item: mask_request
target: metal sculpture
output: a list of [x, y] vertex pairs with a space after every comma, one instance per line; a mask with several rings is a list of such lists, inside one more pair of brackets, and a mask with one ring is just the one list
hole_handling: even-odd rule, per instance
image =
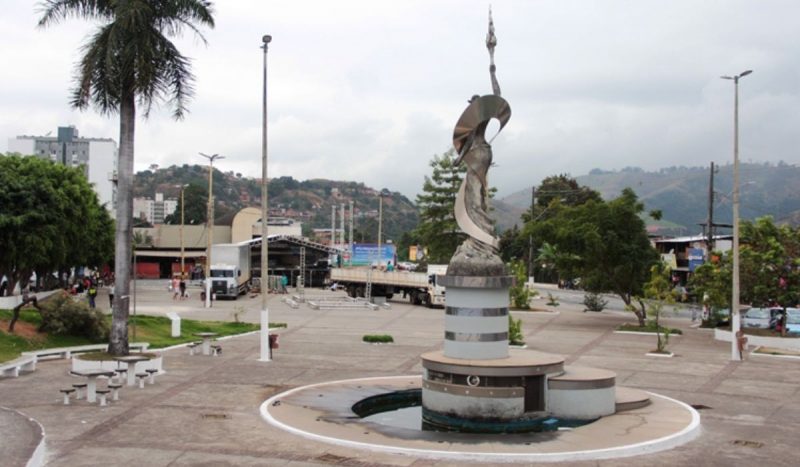
[[501, 260], [497, 255], [499, 242], [495, 235], [492, 221], [488, 214], [489, 202], [487, 174], [492, 162], [492, 148], [485, 135], [486, 128], [491, 119], [497, 119], [500, 124], [499, 133], [509, 120], [511, 113], [509, 104], [501, 96], [494, 60], [494, 50], [497, 43], [490, 9], [489, 16], [489, 26], [486, 42], [490, 57], [490, 72], [493, 94], [472, 97], [467, 108], [463, 112], [456, 125], [453, 137], [453, 143], [458, 155], [456, 165], [463, 163], [466, 167], [466, 174], [456, 197], [455, 208], [455, 216], [459, 227], [469, 236], [458, 248], [450, 263], [448, 274], [473, 276], [478, 275], [505, 275], [505, 269]]

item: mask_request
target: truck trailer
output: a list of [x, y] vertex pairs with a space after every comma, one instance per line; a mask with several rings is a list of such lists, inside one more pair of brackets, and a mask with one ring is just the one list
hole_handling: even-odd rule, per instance
[[436, 275], [442, 275], [446, 273], [447, 265], [428, 265], [428, 273], [423, 273], [403, 271], [383, 271], [367, 268], [331, 268], [331, 282], [345, 288], [349, 297], [364, 297], [368, 281], [372, 282], [372, 296], [383, 297], [390, 300], [396, 294], [402, 294], [404, 298], [408, 297], [411, 303], [417, 305], [423, 304], [429, 307], [445, 305], [445, 288], [437, 284]]
[[211, 292], [218, 298], [230, 298], [237, 299], [239, 295], [249, 291], [251, 276], [251, 245], [249, 241], [233, 244], [220, 244], [212, 245], [211, 256], [213, 263], [211, 267]]

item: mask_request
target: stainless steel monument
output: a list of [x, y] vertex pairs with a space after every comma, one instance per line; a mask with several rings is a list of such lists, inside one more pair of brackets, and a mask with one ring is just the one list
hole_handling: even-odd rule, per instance
[[446, 276], [438, 276], [438, 282], [447, 288], [444, 342], [443, 350], [422, 354], [423, 373], [422, 392], [423, 422], [435, 429], [482, 433], [540, 431], [555, 429], [558, 423], [553, 417], [581, 420], [592, 420], [615, 412], [615, 374], [603, 370], [565, 371], [563, 357], [525, 350], [509, 350], [508, 331], [509, 288], [513, 281], [497, 253], [499, 241], [493, 236], [493, 226], [489, 216], [488, 171], [492, 163], [492, 149], [484, 133], [490, 120], [498, 119], [501, 131], [509, 120], [511, 113], [509, 104], [502, 98], [494, 62], [494, 51], [497, 41], [490, 11], [486, 43], [490, 56], [490, 76], [493, 94], [473, 96], [456, 124], [453, 139], [458, 155], [457, 163], [466, 165], [466, 173], [456, 199], [455, 214], [458, 225], [468, 236], [451, 259]]

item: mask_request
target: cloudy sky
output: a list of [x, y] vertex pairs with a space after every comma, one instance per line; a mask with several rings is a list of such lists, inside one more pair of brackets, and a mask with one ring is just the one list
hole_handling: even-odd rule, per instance
[[[501, 88], [513, 111], [510, 122], [493, 143], [496, 165], [490, 177], [502, 197], [556, 173], [584, 174], [593, 168], [616, 169], [634, 165], [651, 170], [673, 165], [725, 164], [732, 159], [733, 83], [718, 76], [754, 69], [740, 84], [741, 160], [800, 163], [800, 2], [771, 0], [731, 1], [492, 0], [498, 42], [496, 60]], [[376, 188], [387, 187], [412, 197], [419, 192], [431, 158], [451, 148], [453, 127], [471, 95], [491, 93], [485, 41], [488, 1], [457, 0], [397, 1], [226, 0], [214, 2], [216, 29], [205, 31], [207, 47], [188, 34], [175, 42], [193, 61], [197, 90], [186, 119], [173, 121], [167, 108], [155, 109], [148, 121], [139, 120], [136, 131], [136, 168], [205, 162], [197, 152], [224, 154], [217, 167], [260, 177], [261, 150], [262, 34], [272, 34], [268, 60], [269, 177], [289, 175], [297, 179], [324, 178], [361, 181]], [[79, 112], [69, 108], [69, 91], [81, 43], [97, 25], [74, 19], [44, 30], [36, 28], [38, 1], [4, 0], [0, 24], [0, 152], [7, 151], [7, 140], [21, 134], [44, 135], [62, 125], [76, 125], [82, 136], [118, 138], [118, 117], [105, 118], [93, 110]]]

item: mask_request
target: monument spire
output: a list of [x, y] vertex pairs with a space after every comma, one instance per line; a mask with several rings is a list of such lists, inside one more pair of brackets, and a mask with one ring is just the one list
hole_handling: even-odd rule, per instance
[[494, 26], [490, 6], [489, 11], [489, 15], [488, 32], [486, 38], [486, 44], [490, 57], [490, 74], [493, 92], [494, 95], [501, 96], [501, 92], [498, 81], [496, 77], [496, 66], [494, 62], [494, 50], [497, 44], [497, 39], [495, 35]]

